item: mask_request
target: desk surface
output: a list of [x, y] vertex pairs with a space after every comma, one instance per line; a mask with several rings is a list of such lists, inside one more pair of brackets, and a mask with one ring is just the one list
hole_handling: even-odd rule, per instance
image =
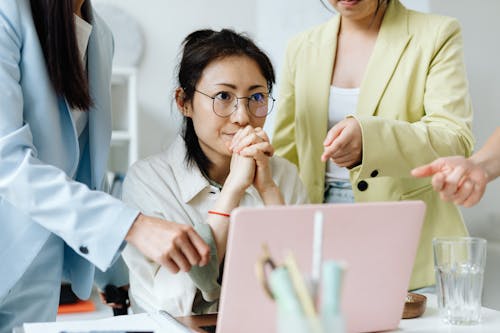
[[[427, 307], [425, 313], [421, 317], [413, 319], [404, 319], [400, 321], [399, 329], [392, 331], [395, 332], [434, 333], [444, 332], [449, 333], [460, 333], [462, 332], [475, 333], [490, 332], [488, 333], [500, 332], [500, 311], [497, 311], [482, 307], [482, 315], [483, 319], [481, 324], [470, 326], [456, 326], [445, 324], [441, 319], [438, 314], [436, 295], [427, 295]], [[198, 328], [201, 326], [206, 326], [215, 325], [217, 320], [217, 315], [201, 315], [199, 316], [178, 317], [177, 319], [197, 332], [206, 332]]]
[[[496, 332], [500, 332], [500, 312], [483, 307], [482, 312], [483, 320], [481, 324], [470, 326], [454, 326], [443, 323], [439, 315], [437, 308], [436, 295], [427, 295], [427, 307], [423, 316], [418, 318], [401, 320], [398, 328], [392, 332], [435, 333], [460, 333], [464, 332], [471, 333], [479, 333], [486, 332], [491, 333]], [[179, 317], [177, 319], [194, 330], [196, 332], [203, 333], [205, 332], [198, 327], [215, 325], [217, 320], [217, 315], [204, 315], [200, 316]], [[24, 332], [21, 326], [16, 332]], [[72, 318], [63, 318], [69, 320], [76, 320]], [[58, 315], [58, 321], [62, 320]], [[83, 318], [79, 318], [81, 321]]]

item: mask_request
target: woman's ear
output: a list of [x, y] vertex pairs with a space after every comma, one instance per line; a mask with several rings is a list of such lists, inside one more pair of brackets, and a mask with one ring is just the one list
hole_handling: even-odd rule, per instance
[[191, 102], [188, 100], [183, 88], [180, 87], [176, 89], [175, 94], [175, 98], [176, 104], [179, 110], [182, 114], [182, 115], [187, 117], [191, 117], [192, 111]]

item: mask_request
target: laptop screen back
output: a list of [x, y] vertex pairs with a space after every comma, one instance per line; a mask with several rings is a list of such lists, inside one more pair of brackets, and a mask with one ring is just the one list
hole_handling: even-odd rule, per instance
[[304, 276], [310, 276], [313, 246], [314, 213], [319, 210], [323, 212], [324, 219], [323, 234], [323, 260], [338, 260], [346, 263], [341, 299], [341, 309], [349, 332], [363, 332], [387, 330], [396, 328], [401, 318], [425, 212], [424, 202], [400, 202], [282, 206], [259, 208], [240, 208], [232, 212], [217, 325], [217, 333], [276, 332], [276, 305], [265, 293], [255, 274], [255, 265], [262, 252], [262, 244], [266, 243], [276, 263], [282, 263], [285, 255], [292, 251]]

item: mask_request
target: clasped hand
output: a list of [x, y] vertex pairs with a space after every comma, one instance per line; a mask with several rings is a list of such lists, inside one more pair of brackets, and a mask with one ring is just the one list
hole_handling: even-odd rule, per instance
[[262, 128], [258, 127], [254, 128], [249, 125], [237, 131], [234, 137], [228, 148], [233, 152], [230, 167], [230, 172], [224, 186], [234, 186], [243, 191], [252, 184], [260, 193], [265, 192], [267, 188], [276, 186], [272, 178], [272, 173], [269, 164], [269, 159], [274, 153], [274, 149], [270, 143], [267, 135]]

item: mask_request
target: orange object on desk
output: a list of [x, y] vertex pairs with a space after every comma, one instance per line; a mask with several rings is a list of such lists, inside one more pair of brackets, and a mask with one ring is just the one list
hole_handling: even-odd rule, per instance
[[58, 314], [76, 313], [83, 312], [91, 312], [96, 310], [94, 303], [90, 300], [82, 301], [84, 300], [79, 300], [78, 302], [71, 304], [65, 304], [59, 305], [58, 310]]

